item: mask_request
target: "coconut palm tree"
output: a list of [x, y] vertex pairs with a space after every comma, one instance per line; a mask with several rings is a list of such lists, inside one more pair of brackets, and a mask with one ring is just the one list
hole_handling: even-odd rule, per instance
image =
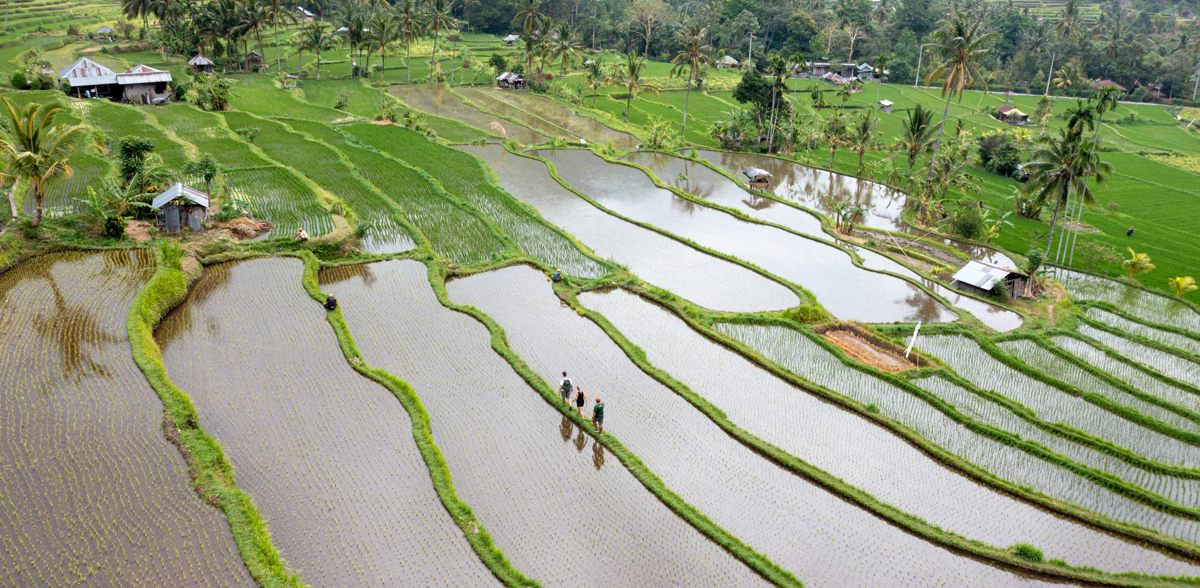
[[825, 120], [822, 137], [829, 142], [831, 156], [829, 165], [829, 169], [832, 171], [834, 167], [834, 159], [836, 152], [838, 146], [844, 144], [847, 138], [848, 130], [847, 123], [840, 110], [835, 110], [831, 116]]
[[1068, 62], [1059, 70], [1055, 72], [1056, 76], [1053, 81], [1056, 88], [1080, 87], [1086, 83], [1086, 78], [1084, 78], [1081, 70], [1072, 63]]
[[[593, 90], [593, 109], [595, 106], [598, 89], [607, 85], [611, 82], [610, 78], [606, 75], [606, 71], [602, 56], [601, 56], [587, 64], [585, 71], [588, 87]], [[685, 125], [686, 123], [686, 105], [685, 107]]]
[[929, 151], [934, 139], [933, 134], [934, 128], [932, 121], [934, 115], [933, 111], [917, 104], [915, 108], [908, 111], [899, 141], [900, 145], [907, 154], [908, 160], [908, 169], [910, 176], [917, 156]]
[[[316, 71], [318, 80], [321, 76], [321, 54], [323, 50], [327, 50], [333, 48], [333, 40], [328, 31], [327, 25], [322, 22], [313, 22], [307, 24], [302, 30], [300, 39], [299, 48], [300, 65], [297, 67], [302, 67], [302, 54], [305, 49], [315, 52], [317, 56], [317, 67]], [[301, 73], [298, 71], [297, 76]]]
[[620, 84], [627, 90], [627, 104], [624, 119], [627, 123], [632, 101], [638, 93], [649, 92], [657, 96], [659, 92], [658, 88], [652, 85], [641, 81], [641, 77], [646, 65], [646, 60], [638, 56], [636, 52], [630, 52], [627, 56], [627, 61], [621, 74]]
[[877, 91], [875, 109], [878, 109], [879, 99], [879, 94], [883, 81], [882, 82], [889, 58], [888, 54], [881, 54], [876, 58], [876, 62], [873, 69], [874, 74], [879, 76], [879, 80], [876, 84]]
[[423, 25], [419, 11], [412, 0], [403, 0], [396, 10], [401, 32], [401, 41], [405, 44], [406, 52], [407, 83], [411, 83], [411, 46], [418, 36], [423, 35]]
[[865, 151], [874, 149], [876, 145], [876, 121], [871, 113], [865, 112], [851, 126], [847, 135], [847, 145], [858, 153], [858, 172], [860, 176], [863, 172]]
[[[142, 17], [144, 28], [149, 32], [148, 20], [148, 16], [152, 10], [152, 0], [122, 0], [121, 5], [122, 13], [129, 18], [133, 18]], [[6, 25], [7, 23], [7, 15], [6, 17]]]
[[1137, 253], [1131, 248], [1127, 248], [1131, 256], [1130, 259], [1123, 260], [1122, 265], [1128, 273], [1128, 276], [1131, 280], [1135, 275], [1148, 272], [1156, 268], [1147, 253]]
[[[1177, 46], [1172, 51], [1190, 50], [1200, 56], [1200, 34], [1194, 38], [1190, 38], [1186, 33], [1180, 36]], [[1193, 87], [1192, 101], [1196, 101], [1197, 91], [1200, 86], [1200, 59], [1198, 59], [1196, 77]]]
[[281, 44], [279, 38], [278, 28], [281, 23], [296, 22], [296, 16], [294, 11], [287, 9], [290, 4], [282, 0], [264, 0], [263, 7], [266, 14], [267, 22], [273, 27], [277, 51], [277, 71], [282, 71], [281, 52]]
[[1051, 79], [1054, 69], [1055, 58], [1062, 52], [1063, 46], [1066, 42], [1076, 39], [1079, 35], [1081, 14], [1078, 0], [1067, 0], [1059, 15], [1059, 21], [1055, 27], [1055, 36], [1058, 42], [1056, 47], [1052, 54], [1052, 59], [1044, 93], [1048, 95]]
[[772, 83], [771, 89], [772, 95], [772, 102], [770, 124], [770, 129], [768, 141], [768, 152], [773, 152], [773, 143], [775, 132], [775, 128], [777, 109], [776, 105], [778, 98], [782, 98], [780, 89], [785, 83], [789, 73], [786, 60], [782, 57], [777, 55], [772, 57], [768, 68], [771, 75]]
[[[1100, 140], [1100, 129], [1103, 115], [1110, 111], [1115, 111], [1119, 105], [1119, 89], [1113, 85], [1103, 88], [1089, 99], [1096, 119], [1095, 133], [1092, 143], [1092, 151], [1091, 156], [1095, 158], [1095, 151], [1098, 147]], [[1078, 235], [1080, 211], [1077, 215], [1073, 228], [1073, 235], [1071, 239], [1070, 254], [1067, 265], [1073, 265], [1073, 255]], [[1090, 170], [1085, 170], [1082, 184], [1086, 185], [1089, 179]]]
[[1073, 190], [1077, 192], [1076, 197], [1086, 204], [1094, 202], [1093, 194], [1086, 184], [1079, 181], [1086, 172], [1096, 176], [1098, 181], [1103, 182], [1112, 169], [1108, 163], [1100, 161], [1092, 147], [1092, 142], [1082, 138], [1081, 134], [1060, 129], [1058, 138], [1048, 137], [1043, 140], [1043, 145], [1033, 153], [1031, 160], [1025, 168], [1030, 174], [1031, 191], [1037, 191], [1034, 200], [1035, 206], [1043, 206], [1052, 199], [1055, 203], [1049, 237], [1044, 254], [1048, 258], [1060, 207], [1067, 202]]
[[512, 20], [512, 24], [522, 22], [522, 30], [526, 38], [530, 37], [534, 32], [540, 30], [541, 26], [548, 18], [542, 7], [542, 0], [527, 0], [525, 8], [516, 14]]
[[938, 78], [944, 78], [942, 93], [947, 97], [942, 120], [934, 146], [929, 172], [931, 178], [937, 157], [951, 99], [957, 92], [961, 103], [963, 90], [974, 83], [978, 78], [982, 83], [984, 92], [987, 93], [987, 85], [979, 69], [978, 61], [991, 50], [984, 46], [987, 42], [999, 36], [996, 32], [983, 33], [981, 22], [967, 22], [961, 13], [954, 12], [949, 19], [940, 22], [938, 30], [933, 33], [932, 51], [943, 60], [926, 78], [927, 85]]
[[91, 128], [86, 125], [54, 124], [56, 116], [66, 108], [59, 102], [41, 103], [31, 102], [19, 108], [7, 98], [3, 98], [4, 114], [7, 118], [0, 132], [0, 161], [4, 162], [0, 177], [9, 182], [28, 182], [35, 204], [34, 227], [39, 226], [43, 218], [45, 191], [47, 183], [59, 176], [71, 177], [74, 173], [68, 162], [76, 151], [75, 143], [86, 137]]
[[711, 48], [707, 43], [708, 29], [693, 23], [689, 28], [676, 34], [676, 42], [679, 47], [679, 52], [672, 58], [671, 62], [674, 66], [670, 75], [677, 77], [686, 72], [688, 81], [685, 96], [685, 104], [681, 136], [686, 142], [686, 128], [690, 98], [690, 91], [694, 80], [698, 80], [705, 65], [712, 65], [713, 61], [710, 55]]
[[434, 72], [437, 68], [436, 56], [438, 45], [438, 34], [456, 26], [456, 21], [450, 13], [453, 6], [453, 0], [429, 0], [427, 11], [427, 19], [426, 30], [432, 32], [434, 40], [430, 81], [433, 81]]
[[1187, 293], [1198, 289], [1198, 288], [1193, 277], [1187, 276], [1189, 277], [1178, 277], [1168, 280], [1169, 285], [1177, 297], [1181, 297]]
[[560, 69], [560, 77], [565, 71], [565, 67], [572, 61], [580, 57], [580, 47], [576, 31], [572, 28], [568, 22], [563, 22], [558, 26], [556, 30], [558, 38], [552, 42], [551, 50], [555, 60], [561, 60]]
[[[807, 70], [808, 66], [807, 55], [798, 51], [790, 57], [797, 70]], [[798, 88], [798, 83], [793, 85], [792, 100], [792, 125], [795, 126], [795, 117], [797, 109], [795, 95]]]
[[370, 24], [371, 36], [370, 49], [379, 54], [382, 65], [380, 81], [383, 81], [386, 75], [386, 59], [387, 55], [396, 53], [396, 43], [401, 41], [402, 31], [400, 20], [395, 14], [387, 11], [381, 11], [376, 13]]

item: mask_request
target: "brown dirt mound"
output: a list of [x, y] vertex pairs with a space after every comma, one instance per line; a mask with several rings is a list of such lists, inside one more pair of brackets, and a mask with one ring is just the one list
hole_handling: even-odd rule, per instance
[[253, 239], [264, 233], [268, 232], [273, 228], [273, 224], [269, 221], [257, 221], [244, 217], [240, 217], [229, 221], [216, 222], [212, 223], [212, 227], [217, 228], [223, 228], [229, 230], [232, 236], [239, 240], [248, 240]]
[[127, 222], [125, 230], [126, 236], [140, 243], [149, 241], [152, 237], [147, 230], [153, 226], [150, 222], [142, 220], [132, 220]]
[[854, 360], [877, 369], [893, 373], [929, 365], [929, 361], [916, 348], [911, 352], [908, 358], [904, 358], [904, 348], [882, 340], [859, 325], [848, 323], [817, 326], [814, 330], [828, 341], [841, 349]]

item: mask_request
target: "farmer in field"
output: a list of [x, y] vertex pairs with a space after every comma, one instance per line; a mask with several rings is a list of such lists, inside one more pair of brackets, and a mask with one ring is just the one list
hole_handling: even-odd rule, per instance
[[563, 281], [563, 276], [560, 270], [556, 268], [551, 277], [552, 281], [556, 283]]
[[338, 304], [336, 298], [330, 294], [327, 299], [323, 305], [327, 311], [331, 311], [336, 310]]
[[1131, 226], [1127, 231], [1127, 237], [1131, 237], [1134, 231], [1134, 227]]
[[572, 382], [568, 377], [566, 372], [564, 371], [562, 375], [563, 377], [560, 382], [559, 391], [564, 405], [568, 405], [572, 390]]
[[604, 407], [603, 401], [598, 397], [596, 397], [592, 412], [592, 421], [597, 431], [598, 435], [603, 433]]
[[301, 226], [298, 231], [295, 237], [296, 240], [302, 243], [306, 242], [309, 238], [308, 234]]

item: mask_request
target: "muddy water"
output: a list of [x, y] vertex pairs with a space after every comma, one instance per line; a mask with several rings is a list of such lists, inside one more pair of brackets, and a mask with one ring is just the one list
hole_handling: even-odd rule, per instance
[[143, 251], [53, 254], [33, 259], [0, 276], [0, 441], [0, 569], [0, 586], [183, 587], [255, 586], [242, 561], [223, 514], [195, 494], [181, 452], [163, 436], [163, 405], [133, 360], [125, 325], [133, 298], [154, 271], [154, 258]]
[[1098, 341], [1102, 344], [1111, 348], [1126, 357], [1134, 361], [1150, 367], [1165, 375], [1193, 386], [1200, 387], [1200, 363], [1179, 356], [1146, 346], [1123, 337], [1119, 337], [1087, 325], [1080, 325], [1079, 332]]
[[[548, 586], [755, 586], [763, 583], [746, 568], [671, 512], [599, 445], [552, 408], [490, 347], [490, 332], [472, 317], [443, 308], [433, 295], [425, 266], [413, 261], [392, 261], [362, 266], [337, 268], [322, 272], [322, 289], [337, 296], [364, 360], [410, 382], [430, 416], [435, 439], [450, 467], [455, 487], [515, 566]], [[549, 291], [544, 276], [537, 272], [538, 290]]]
[[761, 311], [788, 308], [798, 304], [798, 299], [789, 289], [741, 266], [698, 251], [680, 242], [605, 213], [563, 187], [551, 177], [544, 163], [508, 153], [502, 146], [461, 146], [463, 150], [478, 156], [494, 169], [506, 191], [518, 199], [535, 207], [544, 218], [572, 234], [601, 257], [627, 266], [639, 277], [703, 307], [728, 311]]
[[158, 334], [169, 376], [195, 401], [203, 428], [221, 443], [237, 474], [239, 486], [249, 493], [267, 520], [276, 546], [307, 583], [315, 587], [432, 585], [441, 586], [498, 586], [435, 495], [428, 471], [414, 443], [408, 415], [391, 392], [356, 373], [347, 364], [321, 308], [301, 289], [301, 262], [293, 259], [263, 259], [209, 267], [184, 304], [166, 318]]
[[[991, 390], [1017, 401], [1036, 413], [1039, 418], [1049, 422], [1060, 422], [1114, 443], [1155, 461], [1194, 467], [1200, 466], [1200, 448], [1125, 419], [1083, 399], [1061, 391], [1005, 365], [987, 353], [975, 341], [959, 336], [930, 336], [922, 338], [921, 348], [940, 358], [962, 376], [984, 390]], [[1056, 364], [1049, 375], [1071, 380], [1070, 372], [1053, 373], [1065, 369]], [[1079, 379], [1077, 386], [1084, 385], [1085, 381]]]
[[1180, 334], [1151, 327], [1126, 319], [1116, 314], [1108, 312], [1098, 308], [1091, 308], [1086, 311], [1087, 316], [1092, 319], [1106, 324], [1120, 330], [1147, 338], [1182, 351], [1200, 359], [1200, 340], [1185, 336]]
[[[480, 108], [500, 115], [516, 121], [548, 137], [562, 138], [573, 141], [578, 141], [579, 137], [559, 127], [525, 111], [510, 103], [497, 98], [494, 93], [479, 89], [471, 88], [461, 88], [457, 91]], [[508, 121], [501, 120], [502, 125]]]
[[842, 319], [879, 323], [900, 322], [945, 322], [957, 319], [953, 312], [914, 285], [894, 277], [867, 271], [853, 265], [849, 255], [818, 242], [794, 235], [777, 228], [746, 222], [724, 212], [701, 206], [654, 185], [650, 178], [635, 168], [609, 163], [585, 150], [552, 151], [542, 150], [537, 153], [554, 163], [559, 176], [572, 186], [618, 213], [653, 225], [700, 244], [750, 262], [809, 290], [826, 309]]
[[615, 130], [590, 117], [581, 115], [569, 108], [544, 97], [524, 92], [517, 92], [493, 89], [473, 89], [469, 91], [487, 95], [496, 100], [505, 102], [533, 115], [565, 129], [593, 144], [607, 145], [611, 143], [613, 147], [626, 150], [635, 148], [640, 142], [638, 138], [630, 134]]
[[1200, 314], [1184, 303], [1161, 294], [1154, 293], [1120, 283], [1114, 280], [1059, 268], [1055, 270], [1055, 278], [1063, 284], [1074, 298], [1107, 302], [1115, 305], [1127, 313], [1146, 320], [1176, 327], [1200, 334]]
[[443, 84], [403, 84], [390, 86], [389, 92], [403, 99], [413, 108], [435, 115], [456, 120], [490, 133], [495, 133], [490, 124], [497, 122], [503, 126], [506, 132], [506, 136], [523, 144], [536, 144], [546, 141], [547, 137], [528, 128], [480, 111], [464, 103], [461, 98], [450, 92]]
[[[501, 324], [513, 349], [547, 381], [557, 381], [554, 376], [566, 369], [590, 400], [600, 396], [606, 404], [606, 430], [632, 450], [671, 490], [730, 532], [796, 575], [806, 585], [845, 586], [934, 586], [939, 576], [984, 586], [1037, 585], [1031, 581], [963, 559], [923, 543], [832, 497], [829, 493], [763, 459], [733, 439], [676, 394], [639, 370], [599, 327], [558, 302], [540, 274], [527, 268], [509, 268], [451, 282], [448, 286], [452, 300], [480, 308]], [[729, 386], [731, 394], [751, 394], [758, 388], [740, 383]], [[779, 404], [757, 406], [763, 412], [781, 413]], [[704, 350], [685, 342], [679, 349], [685, 353]], [[842, 445], [846, 431], [829, 428]]]
[[[704, 166], [685, 159], [661, 153], [640, 152], [627, 155], [625, 159], [651, 169], [661, 181], [712, 203], [735, 209], [752, 217], [781, 225], [826, 241], [832, 240], [822, 229], [820, 221], [809, 213], [748, 192], [736, 183]], [[850, 245], [858, 252], [866, 267], [896, 273], [919, 281], [964, 310], [969, 312], [996, 331], [1002, 332], [1014, 329], [1023, 323], [1019, 314], [960, 294], [928, 279], [884, 256]], [[788, 172], [792, 167], [812, 173], [828, 174], [772, 158], [748, 156], [789, 165], [781, 173]], [[727, 154], [716, 152], [703, 152], [709, 156], [727, 155], [740, 157], [744, 154]], [[835, 179], [846, 177], [835, 174]], [[747, 159], [748, 166], [754, 163]]]

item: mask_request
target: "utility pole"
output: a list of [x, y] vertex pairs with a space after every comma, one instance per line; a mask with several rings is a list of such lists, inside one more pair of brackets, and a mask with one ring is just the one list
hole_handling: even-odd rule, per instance
[[919, 56], [917, 74], [914, 83], [914, 88], [917, 88], [920, 81], [920, 72], [923, 54], [923, 48], [932, 43], [926, 43], [919, 46]]
[[753, 69], [752, 58], [753, 43], [754, 33], [750, 31], [749, 36], [749, 47], [747, 65], [748, 69]]

